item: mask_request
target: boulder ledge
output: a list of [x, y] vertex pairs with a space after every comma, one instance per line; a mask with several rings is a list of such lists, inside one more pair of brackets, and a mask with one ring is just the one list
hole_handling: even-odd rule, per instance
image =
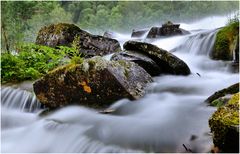
[[78, 104], [95, 108], [104, 108], [109, 106], [113, 102], [123, 98], [128, 98], [132, 100], [137, 99], [143, 96], [145, 92], [144, 89], [146, 88], [147, 84], [153, 81], [150, 75], [142, 68], [136, 64], [131, 62], [125, 61], [107, 61], [100, 57], [95, 57], [88, 59], [84, 60], [81, 64], [71, 64], [60, 67], [50, 72], [46, 75], [37, 81], [33, 85], [35, 94], [42, 104], [50, 108], [55, 108], [71, 104]]

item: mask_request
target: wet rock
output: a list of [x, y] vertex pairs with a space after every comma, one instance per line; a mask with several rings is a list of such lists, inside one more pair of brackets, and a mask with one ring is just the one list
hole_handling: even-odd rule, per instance
[[157, 47], [157, 46], [147, 43], [132, 41], [128, 41], [123, 45], [124, 49], [129, 50], [136, 53], [140, 53], [145, 55], [152, 59], [161, 69], [161, 72], [166, 74], [183, 75], [188, 75], [190, 74], [190, 70], [186, 63], [177, 57], [167, 51]]
[[178, 35], [183, 35], [191, 33], [183, 29], [179, 28], [180, 26], [180, 24], [173, 24], [172, 22], [168, 21], [168, 22], [162, 25], [162, 27], [152, 27], [149, 32], [147, 36], [147, 38], [156, 38], [164, 36], [163, 37]]
[[228, 87], [223, 89], [216, 92], [205, 100], [205, 102], [210, 103], [212, 104], [210, 105], [213, 105], [217, 103], [212, 103], [214, 101], [218, 99], [227, 95], [232, 94], [239, 92], [239, 83], [235, 83], [237, 84], [234, 84]]
[[237, 93], [230, 99], [226, 105], [219, 108], [218, 109], [212, 116], [209, 120], [209, 124], [211, 131], [213, 134], [213, 141], [215, 146], [219, 148], [220, 152], [237, 153], [239, 152], [239, 93]]
[[143, 96], [145, 92], [144, 90], [148, 83], [152, 82], [152, 78], [145, 70], [134, 63], [126, 61], [109, 61], [105, 60], [100, 57], [95, 57], [88, 59], [84, 60], [81, 64], [71, 64], [60, 67], [50, 72], [46, 75], [37, 81], [33, 85], [35, 94], [42, 104], [50, 108], [55, 108], [71, 104], [78, 104], [91, 107], [98, 108], [104, 108], [108, 106], [115, 101], [124, 98], [128, 98], [132, 100], [137, 99]]
[[119, 43], [117, 40], [104, 37], [96, 35], [87, 35], [83, 36], [81, 35], [77, 35], [74, 40], [73, 42], [73, 46], [77, 48], [76, 49], [88, 57], [99, 56], [107, 55], [108, 54], [121, 51], [121, 48]]
[[231, 99], [232, 95], [227, 95], [216, 99], [210, 103], [211, 106], [220, 107], [224, 105]]
[[235, 23], [229, 24], [229, 25], [222, 28], [217, 32], [216, 37], [215, 43], [213, 49], [213, 50], [210, 56], [212, 59], [219, 60], [234, 60], [235, 62], [239, 62], [239, 26], [239, 22], [237, 22]]
[[148, 29], [143, 29], [137, 30], [133, 29], [132, 32], [131, 37], [141, 37], [145, 35], [148, 31]]
[[62, 23], [58, 23], [60, 24], [51, 24], [53, 25], [43, 27], [39, 32], [36, 40], [36, 44], [44, 45], [52, 47], [63, 46], [75, 47], [79, 52], [87, 57], [89, 57], [99, 55], [105, 55], [107, 54], [116, 52], [121, 50], [120, 44], [117, 40], [104, 37], [103, 36], [93, 35], [87, 32], [72, 24]]
[[116, 61], [120, 60], [124, 60], [133, 62], [137, 64], [143, 68], [152, 76], [156, 76], [160, 74], [161, 72], [161, 68], [150, 58], [142, 54], [138, 53], [134, 52], [136, 53], [130, 51], [126, 51], [124, 52], [119, 52], [114, 54], [111, 58], [111, 60], [115, 60]]

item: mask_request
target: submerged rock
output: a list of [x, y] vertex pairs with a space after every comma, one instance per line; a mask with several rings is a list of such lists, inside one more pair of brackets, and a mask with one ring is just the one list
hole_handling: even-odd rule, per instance
[[143, 68], [152, 76], [156, 76], [160, 74], [161, 72], [161, 68], [150, 58], [142, 54], [138, 53], [134, 53], [130, 51], [127, 51], [123, 52], [119, 52], [114, 54], [111, 58], [111, 60], [115, 60], [116, 61], [120, 60], [124, 60], [133, 62], [137, 64]]
[[171, 74], [178, 75], [188, 75], [190, 74], [190, 70], [186, 63], [177, 57], [167, 51], [157, 47], [157, 46], [148, 43], [132, 41], [128, 41], [122, 46], [127, 50], [129, 50], [136, 53], [140, 53], [145, 55], [152, 59], [161, 69], [161, 73]]
[[131, 37], [141, 37], [145, 35], [148, 31], [148, 29], [143, 29], [137, 30], [133, 29], [132, 32]]
[[218, 109], [212, 116], [209, 120], [209, 124], [211, 131], [213, 134], [213, 139], [214, 145], [220, 149], [220, 152], [225, 152], [238, 153], [239, 151], [239, 93], [233, 95], [226, 105], [219, 108]]
[[104, 55], [118, 51], [122, 50], [121, 49], [119, 42], [117, 40], [104, 37], [103, 36], [93, 35], [87, 32], [72, 24], [62, 23], [58, 23], [60, 24], [51, 24], [53, 25], [43, 27], [38, 33], [37, 39], [36, 40], [36, 44], [44, 45], [52, 47], [63, 46], [65, 46], [74, 47], [78, 49], [79, 53], [81, 53], [88, 57], [98, 55]]
[[33, 84], [34, 90], [36, 95], [40, 102], [50, 108], [55, 108], [71, 104], [78, 104], [91, 107], [98, 108], [104, 108], [108, 106], [115, 101], [124, 98], [128, 98], [132, 100], [137, 99], [143, 96], [145, 92], [144, 90], [148, 83], [152, 82], [152, 78], [145, 70], [134, 63], [126, 61], [109, 61], [105, 60], [100, 57], [95, 57], [88, 59], [84, 60], [82, 64], [71, 64], [61, 67], [60, 67], [49, 73]]
[[238, 92], [239, 92], [239, 83], [235, 83], [237, 84], [234, 84], [228, 87], [223, 89], [216, 92], [205, 100], [205, 102], [210, 103], [212, 105], [216, 104], [216, 105], [219, 103], [215, 102], [216, 103], [212, 102], [216, 100], [217, 102], [218, 100], [216, 99], [218, 99], [225, 96], [230, 94], [234, 94]]

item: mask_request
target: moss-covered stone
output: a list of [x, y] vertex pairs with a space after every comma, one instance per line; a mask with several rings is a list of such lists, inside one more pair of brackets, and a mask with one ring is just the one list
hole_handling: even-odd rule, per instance
[[220, 107], [227, 103], [228, 102], [230, 98], [228, 97], [223, 96], [225, 97], [221, 97], [215, 100], [210, 103], [211, 106]]
[[160, 67], [161, 71], [162, 74], [166, 74], [183, 75], [188, 75], [191, 73], [189, 68], [185, 62], [174, 55], [167, 51], [157, 47], [157, 46], [148, 43], [142, 42], [132, 41], [128, 41], [123, 44], [124, 49], [129, 50], [133, 52], [139, 53], [144, 55], [150, 58]]
[[75, 35], [81, 32], [81, 33], [85, 32], [80, 29], [80, 28], [73, 24], [61, 23], [57, 24], [52, 24], [48, 26], [41, 28], [36, 39], [36, 44], [44, 45], [52, 47], [61, 46], [59, 45], [66, 46], [71, 46], [71, 44], [75, 37]]
[[[217, 32], [216, 39], [213, 50], [211, 54], [211, 58], [213, 59], [220, 60], [233, 60], [233, 55], [234, 49], [236, 49], [239, 42], [237, 42], [237, 40], [239, 37], [239, 22], [234, 22], [224, 27]], [[239, 55], [239, 51], [238, 50], [235, 50], [237, 53], [234, 54]]]
[[213, 134], [213, 139], [214, 145], [218, 147], [222, 152], [239, 152], [239, 93], [235, 93], [225, 106], [220, 107], [212, 116], [209, 120], [209, 125]]
[[58, 24], [54, 24], [47, 26], [43, 27], [38, 33], [37, 39], [36, 40], [36, 44], [44, 45], [52, 47], [63, 46], [68, 46], [76, 48], [78, 52], [84, 56], [89, 57], [98, 55], [102, 56], [107, 54], [116, 52], [121, 50], [120, 44], [117, 40], [101, 36], [93, 35], [81, 29], [75, 25], [71, 24], [64, 23], [60, 23]]
[[210, 105], [214, 104], [212, 102], [216, 100], [229, 94], [233, 94], [239, 92], [239, 83], [235, 83], [237, 84], [234, 84], [228, 87], [218, 91], [213, 94], [204, 101], [211, 104]]
[[103, 108], [108, 106], [112, 103], [122, 98], [128, 98], [132, 100], [137, 99], [145, 94], [144, 90], [148, 83], [152, 82], [151, 76], [143, 69], [134, 63], [125, 61], [118, 62], [116, 61], [107, 61], [98, 56], [93, 58], [84, 60], [81, 64], [71, 64], [60, 67], [50, 72], [45, 76], [39, 80], [35, 82], [33, 86], [35, 94], [42, 104], [50, 108], [55, 108], [71, 104], [78, 104], [95, 108]]

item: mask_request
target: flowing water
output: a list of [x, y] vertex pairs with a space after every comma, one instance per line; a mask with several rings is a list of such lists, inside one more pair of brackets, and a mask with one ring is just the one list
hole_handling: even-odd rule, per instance
[[[227, 17], [211, 18], [211, 28], [206, 27], [206, 22], [210, 19], [205, 19], [196, 23], [188, 24], [183, 24], [186, 30], [191, 30], [191, 34], [187, 35], [155, 40], [151, 42], [159, 47], [170, 51], [177, 56], [185, 61], [191, 69], [192, 74], [188, 76], [163, 75], [154, 78], [154, 83], [151, 84], [147, 90], [147, 95], [139, 100], [131, 102], [125, 99], [116, 102], [109, 108], [116, 110], [113, 115], [100, 114], [95, 110], [79, 106], [72, 106], [63, 108], [47, 116], [38, 116], [41, 109], [39, 103], [31, 93], [23, 90], [6, 87], [1, 89], [1, 144], [2, 152], [91, 152], [186, 152], [184, 146], [194, 152], [208, 152], [213, 144], [208, 125], [208, 120], [211, 115], [216, 109], [207, 105], [204, 101], [206, 98], [216, 91], [238, 82], [238, 74], [231, 73], [228, 68], [228, 63], [220, 61], [212, 61], [209, 57], [218, 28], [225, 25], [227, 21]], [[118, 38], [118, 39], [127, 41], [130, 37]]]

